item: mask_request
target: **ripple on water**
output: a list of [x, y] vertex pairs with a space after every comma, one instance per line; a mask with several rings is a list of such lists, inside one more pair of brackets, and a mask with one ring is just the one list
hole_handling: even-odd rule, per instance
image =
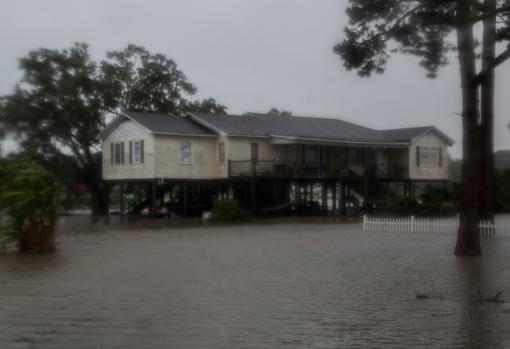
[[[41, 256], [0, 255], [0, 348], [84, 348], [107, 347], [138, 348], [186, 347], [191, 348], [287, 347], [326, 348], [353, 347], [510, 347], [510, 304], [478, 303], [478, 289], [489, 297], [502, 289], [510, 298], [510, 237], [484, 240], [484, 257], [464, 260], [452, 256], [454, 237], [420, 234], [363, 233], [356, 224], [315, 223], [304, 220], [267, 222], [257, 225], [205, 227], [194, 221], [180, 227], [169, 221], [91, 222], [85, 217], [68, 217], [61, 222], [58, 253]], [[429, 299], [417, 299], [418, 292], [429, 295]]]

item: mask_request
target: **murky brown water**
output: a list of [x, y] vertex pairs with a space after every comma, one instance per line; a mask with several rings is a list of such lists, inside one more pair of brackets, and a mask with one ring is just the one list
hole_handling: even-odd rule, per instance
[[[261, 225], [221, 227], [166, 227], [167, 221], [138, 222], [130, 224], [91, 225], [86, 217], [71, 217], [63, 220], [59, 237], [59, 252], [49, 256], [0, 256], [0, 348], [270, 348], [465, 347], [469, 348], [510, 347], [510, 304], [477, 303], [477, 288], [488, 297], [504, 289], [503, 297], [510, 301], [510, 238], [484, 239], [484, 258], [463, 260], [453, 257], [454, 237], [417, 234], [364, 233], [354, 224], [284, 223], [267, 222]], [[433, 299], [415, 299], [418, 293], [430, 294]]]

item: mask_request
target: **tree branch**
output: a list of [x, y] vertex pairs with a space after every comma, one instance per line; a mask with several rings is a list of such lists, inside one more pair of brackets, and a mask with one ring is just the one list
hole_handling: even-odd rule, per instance
[[475, 76], [474, 82], [476, 86], [478, 86], [483, 82], [490, 72], [510, 58], [510, 43], [507, 47], [507, 49], [497, 56], [492, 62], [488, 64], [488, 66]]
[[475, 23], [481, 21], [482, 21], [487, 18], [492, 16], [510, 13], [510, 6], [505, 6], [492, 11], [490, 11], [474, 18], [473, 17], [473, 22]]

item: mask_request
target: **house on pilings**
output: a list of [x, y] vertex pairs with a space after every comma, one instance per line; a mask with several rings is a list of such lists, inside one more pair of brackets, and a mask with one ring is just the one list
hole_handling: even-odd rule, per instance
[[333, 214], [345, 214], [351, 211], [374, 210], [384, 208], [390, 198], [406, 201], [412, 200], [425, 184], [445, 185], [448, 178], [448, 147], [454, 143], [448, 136], [433, 126], [387, 130], [376, 130], [337, 119], [249, 113], [241, 116], [192, 113], [182, 116], [151, 113], [125, 112], [114, 119], [100, 135], [103, 147], [103, 179], [117, 184], [123, 193], [130, 192], [129, 206], [121, 201], [121, 212], [139, 213], [146, 209], [153, 213], [172, 213], [182, 216], [197, 214], [210, 209], [214, 200], [229, 197], [238, 200], [243, 207], [257, 213], [286, 209], [298, 212], [319, 212]]

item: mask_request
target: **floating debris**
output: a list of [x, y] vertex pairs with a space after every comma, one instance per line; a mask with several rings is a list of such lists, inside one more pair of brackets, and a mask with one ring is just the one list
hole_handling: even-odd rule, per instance
[[431, 297], [425, 294], [421, 294], [419, 292], [416, 296], [416, 299], [430, 299]]
[[500, 298], [503, 293], [503, 291], [498, 292], [494, 297], [484, 298], [483, 298], [481, 293], [478, 289], [479, 300], [480, 302], [499, 303], [505, 303], [505, 301], [504, 300]]

